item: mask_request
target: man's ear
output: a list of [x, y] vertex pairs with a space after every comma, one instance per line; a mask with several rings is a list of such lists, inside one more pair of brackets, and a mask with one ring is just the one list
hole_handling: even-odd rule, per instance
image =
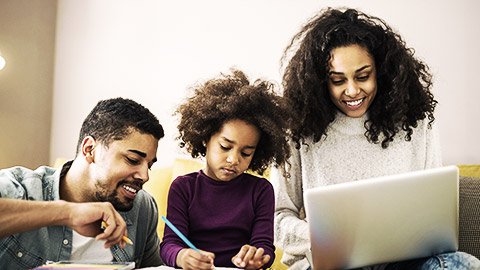
[[97, 144], [95, 139], [91, 136], [88, 136], [83, 139], [81, 148], [81, 152], [85, 159], [88, 163], [92, 163], [94, 160], [94, 150]]

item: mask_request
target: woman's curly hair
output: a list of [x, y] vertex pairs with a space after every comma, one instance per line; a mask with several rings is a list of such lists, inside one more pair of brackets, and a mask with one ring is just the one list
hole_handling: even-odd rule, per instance
[[288, 54], [293, 54], [284, 71], [283, 79], [284, 95], [292, 107], [296, 119], [292, 128], [292, 138], [299, 149], [305, 138], [312, 137], [314, 142], [318, 142], [323, 135], [327, 136], [327, 127], [335, 119], [335, 115], [338, 110], [329, 97], [328, 80], [330, 53], [335, 48], [352, 45], [358, 45], [366, 49], [373, 58], [375, 62], [377, 73], [377, 94], [369, 109], [369, 118], [365, 123], [366, 130], [365, 135], [370, 142], [379, 143], [383, 132], [382, 147], [386, 149], [397, 133], [402, 129], [406, 132], [405, 140], [409, 141], [418, 121], [428, 116], [430, 127], [435, 118], [433, 114], [437, 102], [431, 93], [432, 79], [428, 66], [414, 56], [414, 50], [406, 47], [405, 43], [400, 36], [391, 29], [382, 19], [368, 15], [354, 9], [337, 9], [327, 8], [311, 19], [294, 37], [285, 50], [281, 61], [285, 63]]
[[181, 115], [178, 127], [179, 133], [180, 147], [184, 148], [195, 158], [206, 155], [206, 148], [203, 143], [209, 141], [211, 136], [219, 132], [225, 123], [235, 119], [242, 120], [257, 127], [261, 132], [261, 136], [250, 164], [249, 169], [262, 175], [270, 164], [283, 168], [290, 154], [288, 143], [288, 136], [290, 113], [284, 98], [275, 93], [274, 84], [263, 80], [258, 80], [251, 84], [245, 74], [238, 70], [232, 70], [232, 75], [221, 74], [221, 76], [210, 80], [194, 88], [194, 95], [183, 104], [179, 106], [175, 113]]

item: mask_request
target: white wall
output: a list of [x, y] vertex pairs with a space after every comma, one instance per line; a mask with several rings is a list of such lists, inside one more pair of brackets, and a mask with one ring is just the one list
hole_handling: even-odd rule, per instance
[[280, 59], [283, 50], [292, 36], [317, 11], [326, 6], [347, 6], [359, 8], [365, 12], [383, 18], [405, 38], [408, 46], [415, 48], [417, 55], [429, 64], [435, 77], [434, 93], [440, 104], [436, 113], [441, 133], [444, 164], [480, 164], [480, 147], [478, 143], [480, 109], [476, 104], [480, 98], [480, 87], [476, 83], [477, 65], [480, 61], [478, 46], [479, 40], [477, 27], [480, 23], [480, 18], [473, 13], [480, 8], [480, 2], [472, 0], [446, 1], [422, 1], [408, 0], [400, 2], [373, 0], [360, 1], [266, 0], [252, 0], [234, 1], [218, 0], [186, 1], [134, 0], [59, 0], [57, 19], [56, 67], [54, 89], [53, 125], [51, 143], [51, 161], [58, 157], [73, 157], [78, 134], [82, 121], [98, 100], [119, 96], [131, 98], [143, 104], [158, 116], [166, 131], [166, 137], [160, 141], [158, 155], [160, 167], [170, 164], [174, 157], [186, 155], [173, 139], [177, 135], [176, 120], [171, 114], [186, 95], [188, 86], [216, 75], [234, 66], [243, 70], [253, 78], [262, 77], [280, 82]]

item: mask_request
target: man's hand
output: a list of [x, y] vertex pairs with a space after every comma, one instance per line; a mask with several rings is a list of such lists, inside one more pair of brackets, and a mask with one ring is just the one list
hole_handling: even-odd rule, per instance
[[[114, 245], [119, 244], [123, 249], [126, 243], [122, 240], [122, 236], [127, 236], [126, 223], [120, 215], [114, 208], [112, 204], [108, 202], [102, 202], [100, 203], [70, 203], [70, 214], [66, 225], [70, 227], [81, 235], [89, 237], [94, 237], [98, 240], [106, 241], [104, 247], [108, 248]], [[102, 231], [101, 226], [102, 219], [108, 226], [106, 229]]]
[[201, 250], [203, 255], [196, 251], [190, 248], [186, 248], [179, 251], [176, 258], [176, 264], [183, 269], [192, 270], [205, 270], [214, 269], [214, 265], [213, 263], [215, 256], [213, 253], [208, 252]]
[[232, 258], [232, 263], [239, 268], [248, 269], [258, 269], [270, 260], [270, 255], [263, 255], [265, 249], [261, 248], [257, 248], [249, 245], [245, 245], [240, 249], [239, 253]]

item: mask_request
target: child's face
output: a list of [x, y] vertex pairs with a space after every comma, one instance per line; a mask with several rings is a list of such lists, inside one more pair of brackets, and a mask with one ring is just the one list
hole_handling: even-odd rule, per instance
[[351, 117], [360, 117], [364, 115], [373, 101], [377, 91], [376, 72], [374, 59], [363, 47], [356, 45], [335, 48], [331, 52], [331, 59], [329, 62], [329, 79], [328, 84], [331, 100], [342, 112]]
[[217, 181], [229, 181], [235, 178], [247, 170], [253, 157], [260, 138], [260, 132], [258, 128], [241, 120], [230, 120], [223, 125], [219, 132], [211, 136], [206, 146], [206, 168], [204, 172], [210, 178]]

